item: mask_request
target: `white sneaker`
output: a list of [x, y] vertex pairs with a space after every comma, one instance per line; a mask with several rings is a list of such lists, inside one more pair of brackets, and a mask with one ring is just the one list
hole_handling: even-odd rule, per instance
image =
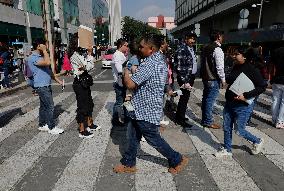
[[225, 148], [221, 147], [219, 151], [218, 151], [214, 154], [216, 158], [231, 158], [232, 156], [232, 152], [228, 152]]
[[46, 125], [38, 127], [38, 130], [43, 131], [49, 131], [50, 129], [49, 130], [47, 123]]
[[49, 133], [54, 135], [61, 134], [65, 131], [64, 130], [57, 127], [55, 127], [47, 132], [49, 132]]
[[251, 149], [252, 154], [254, 154], [255, 155], [260, 153], [263, 147], [264, 141], [265, 140], [261, 138], [260, 143], [256, 144], [257, 143], [253, 144], [252, 151]]

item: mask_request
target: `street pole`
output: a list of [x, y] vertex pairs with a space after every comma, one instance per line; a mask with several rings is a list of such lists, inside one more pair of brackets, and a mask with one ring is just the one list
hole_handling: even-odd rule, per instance
[[50, 19], [50, 13], [48, 0], [43, 0], [43, 14], [44, 24], [45, 36], [46, 38], [49, 51], [51, 63], [51, 68], [54, 73], [55, 71], [54, 54], [54, 50], [52, 40], [51, 26]]
[[262, 14], [262, 12], [264, 0], [261, 0], [261, 5], [259, 14], [258, 23], [258, 30], [260, 27], [261, 20]]

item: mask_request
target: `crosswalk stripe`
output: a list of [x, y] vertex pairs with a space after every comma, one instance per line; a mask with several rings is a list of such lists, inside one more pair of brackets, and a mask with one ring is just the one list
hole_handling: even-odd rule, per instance
[[11, 100], [15, 99], [24, 95], [24, 93], [22, 93], [15, 95], [11, 95], [3, 97], [0, 98], [0, 104], [5, 103], [3, 102], [7, 102]]
[[[23, 127], [29, 122], [34, 120], [38, 117], [39, 107], [39, 105], [32, 110], [28, 112], [22, 116], [19, 117], [2, 128], [0, 139], [0, 143], [1, 142], [15, 132]], [[54, 98], [54, 105], [56, 105], [62, 101], [67, 97], [68, 97], [73, 93], [71, 92], [65, 92], [60, 94]]]
[[[264, 148], [262, 152], [265, 156], [279, 168], [282, 170], [284, 169], [284, 147], [276, 141], [272, 139], [272, 138], [256, 128], [247, 128], [246, 130], [259, 137], [260, 137], [264, 138], [265, 142], [264, 144]], [[213, 105], [222, 111], [224, 108], [223, 106], [215, 103], [215, 105]], [[195, 91], [194, 93], [197, 98], [200, 98], [197, 96], [200, 96], [200, 92], [199, 91]], [[223, 116], [222, 115], [219, 117], [223, 119]], [[280, 156], [278, 157], [276, 157], [272, 155]], [[260, 114], [264, 115], [263, 113]]]
[[0, 117], [4, 116], [5, 115], [15, 109], [20, 108], [24, 108], [24, 106], [30, 104], [32, 102], [33, 102], [39, 98], [36, 97], [29, 97], [31, 98], [26, 98], [22, 100], [18, 101], [15, 103], [8, 106], [4, 108], [0, 109]]
[[260, 190], [254, 182], [243, 169], [239, 163], [233, 159], [228, 159], [224, 160], [218, 159], [213, 155], [217, 150], [220, 145], [219, 141], [212, 133], [209, 129], [204, 128], [193, 119], [197, 118], [192, 110], [193, 116], [189, 116], [189, 120], [194, 126], [189, 129], [185, 129], [188, 135], [191, 139], [194, 145], [201, 157], [213, 178], [220, 190], [238, 190], [242, 191], [244, 190], [253, 191]]
[[[141, 142], [141, 149], [145, 152], [151, 155], [152, 156], [142, 156], [148, 160], [137, 158], [137, 166], [138, 170], [135, 175], [135, 189], [140, 191], [157, 190], [161, 190], [174, 191], [176, 190], [176, 186], [173, 177], [169, 172], [168, 174], [168, 167], [167, 160], [151, 146], [145, 142]], [[164, 166], [156, 163], [162, 161], [158, 158], [164, 158], [165, 160]]]
[[94, 137], [90, 139], [84, 139], [79, 146], [78, 150], [69, 162], [62, 175], [55, 185], [53, 191], [73, 191], [71, 190], [78, 191], [93, 191], [102, 161], [104, 157], [107, 146], [110, 136], [110, 131], [112, 126], [110, 118], [111, 118], [109, 111], [111, 112], [114, 98], [114, 94], [111, 92], [107, 99], [104, 107], [99, 113], [95, 120], [103, 129], [98, 132], [96, 132]]
[[[259, 107], [256, 103], [255, 108], [253, 111], [254, 114], [260, 117], [268, 122], [270, 122], [272, 119], [271, 115], [269, 111], [269, 110]], [[260, 99], [266, 100], [267, 99], [265, 94], [260, 94]], [[202, 96], [202, 94], [201, 90], [199, 90], [195, 93], [198, 93], [199, 96]], [[214, 105], [217, 107], [215, 108], [221, 109], [222, 112], [223, 108], [218, 105]], [[225, 92], [224, 91], [220, 91], [221, 95], [225, 96]], [[262, 111], [259, 111], [260, 110]], [[263, 111], [265, 112], [262, 112]]]
[[[49, 147], [60, 135], [51, 135], [46, 132], [40, 132], [27, 143], [12, 156], [3, 162], [0, 166], [0, 190], [7, 190], [11, 188], [24, 174], [27, 170], [31, 168], [32, 166], [39, 158]], [[65, 112], [63, 112], [59, 117], [59, 123], [57, 127], [65, 129], [75, 118], [77, 105], [75, 101]]]
[[[0, 185], [0, 190], [7, 190], [11, 188], [23, 175], [39, 158], [48, 148], [58, 137], [60, 135], [51, 135], [46, 132], [40, 132], [27, 143], [12, 156], [3, 162], [0, 166], [0, 178], [1, 176]], [[57, 125], [59, 128], [63, 128], [70, 123], [75, 116], [76, 107], [76, 103], [74, 103], [64, 112], [59, 116], [59, 124]]]

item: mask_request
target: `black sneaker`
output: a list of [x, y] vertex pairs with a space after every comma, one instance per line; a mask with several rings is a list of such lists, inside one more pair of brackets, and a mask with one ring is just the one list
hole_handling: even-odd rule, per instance
[[91, 133], [85, 130], [86, 131], [80, 132], [79, 133], [79, 137], [82, 138], [90, 138], [94, 137], [94, 134]]
[[88, 132], [100, 130], [102, 128], [100, 126], [93, 124], [92, 125], [87, 127], [86, 129]]

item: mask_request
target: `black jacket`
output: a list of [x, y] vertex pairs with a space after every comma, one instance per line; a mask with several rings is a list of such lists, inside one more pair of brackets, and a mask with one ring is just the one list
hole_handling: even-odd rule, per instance
[[257, 96], [264, 92], [266, 88], [267, 84], [264, 80], [259, 70], [254, 66], [248, 63], [243, 63], [245, 64], [236, 64], [233, 68], [230, 74], [226, 79], [226, 81], [228, 84], [228, 88], [227, 88], [225, 96], [227, 101], [232, 101], [236, 100], [233, 98], [237, 96], [237, 95], [228, 89], [230, 88], [230, 87], [239, 75], [243, 72], [253, 83], [255, 87], [255, 89], [251, 91], [247, 92], [244, 92], [243, 94], [246, 99], [249, 99]]

